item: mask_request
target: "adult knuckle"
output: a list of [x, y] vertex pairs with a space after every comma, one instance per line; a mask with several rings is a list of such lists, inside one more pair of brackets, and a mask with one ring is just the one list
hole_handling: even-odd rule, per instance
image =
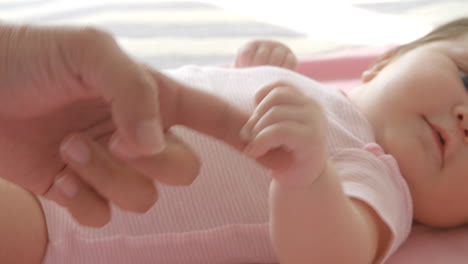
[[154, 205], [156, 202], [158, 198], [157, 193], [155, 189], [151, 189], [155, 191], [148, 192], [144, 195], [139, 194], [142, 198], [136, 201], [129, 205], [130, 208], [131, 206], [131, 210], [135, 212], [144, 213], [151, 209]]
[[81, 27], [80, 33], [79, 31], [80, 37], [84, 40], [90, 41], [101, 40], [106, 40], [113, 39], [112, 35], [108, 32], [102, 29], [96, 27], [90, 26], [86, 26], [82, 28]]
[[158, 197], [157, 191], [153, 181], [142, 176], [137, 173], [124, 180], [126, 180], [126, 184], [122, 181], [122, 185], [116, 186], [114, 190], [125, 188], [121, 194], [125, 194], [120, 196], [120, 204], [123, 208], [131, 211], [143, 213], [148, 211], [155, 203], [157, 201]]
[[114, 39], [111, 34], [99, 28], [91, 26], [85, 26], [71, 32], [70, 36], [69, 41], [70, 46], [75, 46], [78, 50], [82, 50], [84, 52], [88, 52], [89, 50], [93, 51], [102, 47], [106, 47], [110, 43], [115, 43]]
[[86, 181], [94, 188], [99, 192], [106, 193], [110, 192], [109, 191], [114, 189], [116, 184], [118, 184], [119, 180], [118, 179], [119, 177], [116, 171], [112, 169], [106, 168], [108, 169], [98, 169], [94, 168], [94, 172], [87, 173], [87, 175], [84, 175]]

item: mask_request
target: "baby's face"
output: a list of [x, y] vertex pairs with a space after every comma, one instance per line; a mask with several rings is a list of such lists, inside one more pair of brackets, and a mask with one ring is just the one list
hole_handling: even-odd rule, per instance
[[415, 219], [426, 224], [437, 226], [452, 226], [468, 222], [468, 89], [462, 80], [467, 78], [463, 73], [468, 71], [468, 33], [464, 36], [455, 40], [440, 41], [424, 45], [408, 52], [390, 63], [373, 79], [351, 93], [351, 98], [369, 119], [375, 130], [377, 142], [390, 154], [397, 159], [403, 175], [409, 184], [414, 201]]

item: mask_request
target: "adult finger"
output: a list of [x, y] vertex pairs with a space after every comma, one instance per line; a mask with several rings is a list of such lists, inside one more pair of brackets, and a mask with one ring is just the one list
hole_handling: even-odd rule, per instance
[[184, 142], [180, 140], [172, 133], [169, 130], [165, 135], [167, 146], [162, 152], [153, 156], [148, 156], [127, 160], [126, 157], [121, 157], [123, 161], [147, 177], [155, 180], [159, 183], [173, 185], [188, 185], [192, 183], [200, 172], [200, 162], [198, 158]]
[[165, 99], [160, 101], [161, 105], [164, 127], [170, 127], [174, 125], [181, 125], [218, 139], [238, 149], [243, 149], [245, 143], [239, 136], [239, 131], [249, 118], [249, 113], [243, 111], [239, 108], [235, 107], [216, 95], [201, 90], [188, 87], [159, 72], [152, 70], [148, 70], [158, 82], [160, 86], [160, 90], [161, 98]]
[[145, 177], [116, 158], [105, 148], [100, 144], [93, 141], [83, 134], [73, 134], [65, 139], [60, 148], [61, 156], [70, 168], [78, 174], [84, 182], [93, 188], [99, 195], [112, 202], [122, 209], [138, 212], [145, 212], [157, 201], [157, 193], [153, 181]]
[[158, 101], [158, 89], [157, 84], [143, 66], [132, 60], [118, 45], [112, 36], [102, 31], [92, 28], [85, 28], [76, 32], [68, 41], [64, 50], [68, 63], [75, 75], [79, 76], [84, 84], [84, 91], [93, 96], [101, 96], [110, 104], [112, 115], [120, 135], [124, 139], [118, 142], [128, 142], [115, 148], [126, 153], [131, 156], [154, 155], [162, 150], [164, 146], [163, 130], [161, 124]]
[[66, 168], [57, 176], [55, 181], [48, 191], [43, 196], [48, 199], [54, 201], [63, 206], [66, 207], [71, 214], [80, 224], [90, 226], [99, 227], [103, 226], [109, 222], [111, 217], [110, 208], [107, 200], [101, 196], [92, 188], [80, 179], [80, 177], [74, 172], [68, 168]]

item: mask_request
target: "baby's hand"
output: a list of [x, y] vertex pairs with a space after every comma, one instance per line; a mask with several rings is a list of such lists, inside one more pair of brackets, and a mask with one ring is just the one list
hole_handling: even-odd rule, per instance
[[277, 66], [293, 70], [295, 70], [297, 66], [297, 58], [288, 46], [276, 41], [264, 40], [256, 40], [248, 43], [239, 49], [235, 62], [235, 67], [238, 68], [255, 66], [264, 65], [270, 65]]
[[260, 89], [255, 96], [257, 106], [252, 115], [241, 130], [241, 137], [248, 142], [245, 151], [246, 155], [256, 160], [273, 171], [273, 178], [281, 183], [295, 186], [301, 186], [311, 184], [321, 173], [325, 165], [326, 158], [325, 141], [326, 120], [321, 106], [313, 99], [304, 95], [301, 91], [289, 85], [282, 83], [276, 83]]

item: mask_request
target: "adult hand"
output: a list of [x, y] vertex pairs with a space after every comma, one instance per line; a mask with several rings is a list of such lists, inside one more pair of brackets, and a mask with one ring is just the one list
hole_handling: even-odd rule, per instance
[[[199, 163], [195, 155], [172, 135], [163, 131], [171, 125], [171, 105], [175, 105], [177, 88], [166, 87], [163, 101], [167, 108], [163, 116], [159, 113], [157, 73], [151, 73], [143, 66], [135, 62], [124, 53], [109, 34], [93, 28], [52, 27], [23, 25], [0, 25], [0, 176], [37, 194], [42, 195], [66, 207], [79, 222], [86, 225], [101, 226], [110, 220], [109, 201], [126, 210], [143, 212], [149, 209], [158, 198], [153, 180], [170, 184], [190, 184], [198, 173]], [[172, 82], [166, 80], [165, 85], [170, 86]]]

